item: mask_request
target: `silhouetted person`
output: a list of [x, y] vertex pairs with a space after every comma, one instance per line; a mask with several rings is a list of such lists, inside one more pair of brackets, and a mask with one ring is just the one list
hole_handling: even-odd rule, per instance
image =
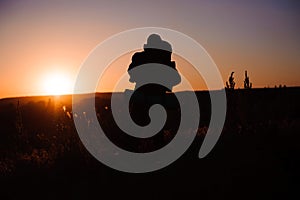
[[[132, 61], [128, 68], [128, 72], [130, 76], [130, 82], [136, 83], [135, 90], [130, 102], [131, 110], [131, 114], [133, 119], [137, 124], [142, 125], [147, 125], [150, 121], [148, 114], [149, 108], [154, 104], [165, 104], [165, 96], [166, 92], [171, 92], [173, 87], [174, 86], [180, 83], [181, 79], [179, 73], [177, 72], [175, 62], [171, 60], [172, 46], [167, 42], [161, 39], [159, 35], [155, 34], [151, 34], [148, 38], [146, 44], [144, 44], [144, 51], [135, 53], [132, 57]], [[151, 71], [151, 67], [157, 69], [157, 64], [163, 64], [158, 67], [169, 67], [175, 70], [173, 71], [161, 72], [164, 74], [154, 74], [159, 73], [154, 70]], [[168, 87], [158, 84], [157, 85], [153, 79], [152, 83], [152, 77], [159, 77], [163, 79]], [[142, 67], [142, 72], [135, 73], [133, 69], [144, 64], [150, 64], [146, 66], [145, 65], [146, 69]], [[151, 84], [143, 84], [144, 79], [150, 80]]]
[[[130, 82], [136, 83], [135, 91], [140, 85], [143, 85], [138, 81], [146, 77], [137, 77], [131, 73], [131, 69], [139, 66], [145, 64], [153, 63], [162, 64], [166, 67], [167, 66], [172, 68], [176, 70], [176, 66], [174, 61], [171, 61], [172, 47], [168, 42], [162, 40], [160, 36], [156, 34], [151, 34], [147, 40], [147, 44], [144, 44], [144, 51], [135, 53], [132, 57], [132, 61], [128, 68], [128, 72], [130, 76]], [[171, 90], [163, 86], [155, 84], [148, 84], [143, 86], [138, 90], [144, 94], [157, 95], [161, 95], [167, 92], [165, 91], [171, 92]], [[181, 79], [179, 74], [177, 73], [175, 76], [170, 74], [166, 74], [166, 76], [172, 76], [169, 84], [172, 87], [180, 83]]]

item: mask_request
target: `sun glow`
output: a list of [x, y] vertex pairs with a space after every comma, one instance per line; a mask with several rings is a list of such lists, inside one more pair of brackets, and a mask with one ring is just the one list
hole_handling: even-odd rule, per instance
[[73, 85], [71, 80], [69, 76], [61, 73], [54, 73], [52, 74], [47, 76], [44, 80], [44, 92], [48, 95], [57, 95], [68, 94], [72, 93]]

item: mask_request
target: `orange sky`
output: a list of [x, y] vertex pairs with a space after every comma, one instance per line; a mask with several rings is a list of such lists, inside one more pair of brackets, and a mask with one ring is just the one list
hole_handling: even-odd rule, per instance
[[[126, 72], [127, 72], [128, 67], [131, 61], [131, 58], [134, 53], [135, 52], [131, 52], [121, 56], [117, 59], [110, 65], [106, 69], [98, 84], [98, 91], [112, 91], [122, 75], [126, 73], [126, 80], [130, 79]], [[181, 57], [173, 53], [172, 60], [176, 61], [176, 67], [180, 74], [186, 78], [189, 82], [193, 89], [198, 90], [200, 89], [203, 90], [207, 89], [206, 85], [200, 74], [193, 67], [190, 63]], [[172, 89], [175, 91], [180, 91], [184, 90], [188, 88], [183, 81]], [[122, 85], [125, 88], [130, 89], [134, 89], [134, 84], [129, 82]]]
[[[238, 87], [242, 87], [244, 70], [248, 70], [251, 81], [254, 87], [262, 87], [283, 84], [290, 86], [300, 86], [300, 61], [299, 57], [300, 49], [300, 41], [299, 4], [294, 1], [251, 1], [244, 3], [235, 0], [223, 1], [167, 1], [163, 2], [157, 1], [146, 2], [134, 1], [125, 1], [119, 4], [99, 1], [49, 1], [49, 2], [30, 0], [15, 2], [3, 0], [0, 4], [0, 78], [1, 82], [0, 93], [0, 98], [13, 96], [38, 95], [48, 93], [44, 86], [45, 79], [53, 74], [60, 74], [73, 83], [80, 65], [95, 46], [112, 35], [128, 29], [147, 26], [155, 26], [168, 28], [180, 31], [195, 39], [206, 49], [218, 66], [225, 83], [231, 71], [236, 71], [235, 77]], [[121, 57], [110, 67], [115, 77], [126, 72], [132, 52]], [[186, 74], [193, 74], [188, 64], [178, 57], [172, 57], [177, 63], [179, 71]], [[195, 89], [206, 89], [199, 76], [199, 82], [195, 77], [191, 81]], [[108, 78], [102, 85], [105, 91], [111, 90], [113, 78]], [[176, 90], [184, 90], [184, 86], [178, 86]]]

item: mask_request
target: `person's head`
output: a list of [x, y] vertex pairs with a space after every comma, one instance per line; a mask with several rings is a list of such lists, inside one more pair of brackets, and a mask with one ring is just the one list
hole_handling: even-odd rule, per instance
[[144, 44], [144, 50], [149, 49], [158, 49], [167, 51], [171, 53], [172, 52], [172, 48], [171, 44], [161, 39], [161, 37], [157, 34], [152, 34], [148, 37], [147, 42], [147, 44]]

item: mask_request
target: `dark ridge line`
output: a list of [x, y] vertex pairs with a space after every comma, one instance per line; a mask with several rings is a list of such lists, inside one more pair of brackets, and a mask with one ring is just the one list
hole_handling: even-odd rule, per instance
[[[230, 92], [245, 91], [260, 91], [267, 90], [269, 91], [274, 90], [278, 91], [283, 90], [300, 90], [300, 86], [290, 86], [292, 87], [272, 88], [254, 88], [250, 89], [238, 88], [233, 90], [222, 88], [224, 89], [212, 90], [198, 90], [192, 91], [194, 90], [188, 90], [172, 92], [170, 93], [176, 93], [193, 92], [197, 93], [216, 92], [221, 91], [225, 89], [225, 90]], [[36, 98], [68, 98], [72, 97], [74, 94], [65, 94], [61, 95], [38, 95], [26, 96], [8, 97], [0, 98], [0, 101], [4, 101], [16, 99]], [[77, 97], [78, 94], [78, 96], [99, 95], [111, 95], [113, 92], [96, 92], [94, 93], [85, 93], [75, 94]], [[125, 92], [123, 92], [114, 92], [116, 94], [121, 94]]]

